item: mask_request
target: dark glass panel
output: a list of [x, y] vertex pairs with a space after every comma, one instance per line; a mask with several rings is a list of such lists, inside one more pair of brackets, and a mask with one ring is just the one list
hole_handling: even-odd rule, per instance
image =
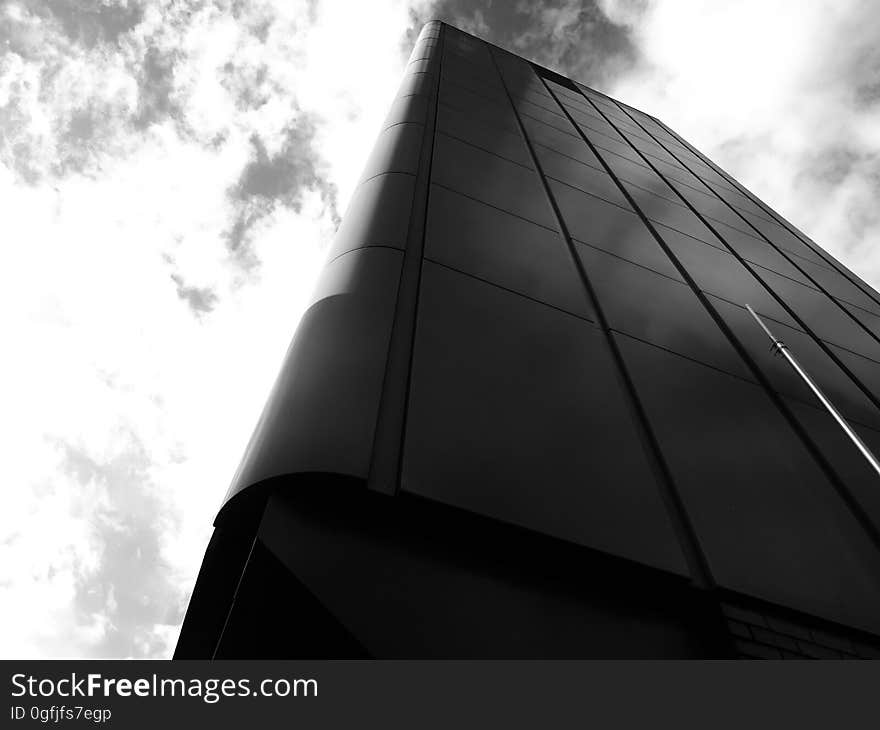
[[[880, 306], [844, 275], [825, 266], [820, 266], [808, 261], [799, 261], [799, 265], [823, 288], [831, 295], [876, 315], [880, 315]], [[875, 325], [865, 323], [870, 328], [875, 329]], [[871, 316], [866, 314], [866, 319], [870, 320]]]
[[714, 575], [721, 586], [833, 620], [874, 631], [880, 630], [880, 556], [804, 447], [760, 387], [624, 337], [618, 337], [621, 349]]
[[441, 82], [450, 83], [467, 90], [480, 97], [502, 105], [510, 105], [501, 83], [493, 83], [483, 78], [474, 77], [444, 66], [441, 70]]
[[776, 245], [786, 249], [803, 258], [823, 266], [828, 266], [825, 261], [792, 233], [781, 226], [769, 223], [764, 219], [749, 213], [742, 214], [765, 236]]
[[564, 98], [565, 101], [573, 100], [582, 103], [586, 103], [582, 95], [573, 89], [561, 85], [547, 78], [546, 82], [552, 93], [556, 94]]
[[843, 266], [838, 259], [825, 249], [817, 244], [811, 237], [806, 235], [803, 231], [779, 214], [771, 210], [767, 210], [758, 214], [763, 216], [767, 221], [787, 229], [806, 246], [818, 254], [825, 264], [833, 268], [840, 266], [845, 269], [844, 274], [853, 274]]
[[668, 132], [665, 127], [652, 118], [647, 115], [641, 114], [638, 118], [641, 125], [647, 129], [652, 135], [667, 145], [671, 144], [686, 151], [677, 138]]
[[741, 306], [748, 304], [761, 313], [783, 322], [796, 326], [794, 321], [782, 306], [750, 272], [733, 256], [703, 242], [662, 226], [658, 226], [657, 231], [702, 291], [709, 292]]
[[527, 101], [559, 114], [558, 105], [552, 97], [547, 93], [545, 88], [540, 82], [533, 79], [514, 78], [507, 76], [505, 80], [508, 91], [513, 99], [523, 101]]
[[639, 217], [633, 213], [553, 181], [551, 186], [557, 204], [571, 236], [575, 239], [677, 279], [681, 278], [677, 270]]
[[[816, 342], [813, 338], [800, 330], [771, 319], [759, 311], [765, 323], [777, 337], [785, 343], [791, 353], [825, 394], [844, 415], [876, 428], [880, 428], [880, 412], [851, 379]], [[808, 404], [819, 406], [816, 397], [786, 360], [770, 348], [770, 341], [757, 323], [744, 308], [713, 298], [712, 303], [777, 391], [795, 397]]]
[[726, 178], [711, 167], [701, 162], [698, 158], [687, 153], [679, 155], [698, 176], [714, 187], [718, 187], [730, 190], [735, 190], [735, 187]]
[[477, 122], [498, 126], [512, 133], [517, 133], [518, 126], [512, 109], [508, 103], [497, 103], [478, 95], [464, 88], [451, 83], [444, 79], [441, 83], [440, 94], [440, 102], [456, 109], [472, 117]]
[[627, 105], [623, 105], [627, 112], [641, 124], [646, 126], [651, 125], [656, 125], [656, 120], [651, 116], [640, 110]]
[[545, 105], [551, 110], [557, 106], [554, 100], [549, 94], [543, 84], [527, 65], [522, 68], [522, 72], [506, 74], [505, 79], [508, 90], [512, 96], [527, 98], [538, 105]]
[[673, 185], [686, 200], [700, 213], [716, 222], [721, 222], [728, 226], [738, 230], [742, 233], [753, 237], [757, 235], [750, 226], [723, 202], [708, 192], [701, 192], [683, 184], [673, 182]]
[[635, 225], [621, 231], [615, 238], [602, 240], [595, 244], [585, 244], [573, 238], [577, 247], [595, 248], [640, 266], [649, 268], [653, 271], [683, 282], [681, 275], [671, 262], [668, 257], [645, 228]]
[[575, 81], [574, 84], [580, 92], [593, 99], [600, 98], [605, 98], [595, 90], [579, 82]]
[[[880, 491], [877, 487], [878, 476], [863, 456], [832, 417], [823, 409], [788, 400], [787, 404], [838, 477], [853, 496], [876, 530], [880, 531]], [[874, 455], [880, 455], [880, 432], [855, 423], [849, 422]]]
[[843, 306], [863, 325], [876, 337], [880, 339], [880, 318], [860, 308], [842, 301]]
[[473, 86], [480, 94], [501, 100], [504, 95], [503, 89], [493, 68], [488, 68], [481, 70], [475, 69], [471, 63], [445, 58], [440, 69], [441, 75], [464, 85]]
[[525, 117], [540, 121], [561, 131], [576, 137], [579, 136], [577, 131], [571, 123], [565, 116], [548, 111], [543, 108], [522, 100], [517, 100], [515, 103], [518, 111]]
[[562, 115], [558, 105], [553, 98], [545, 94], [543, 88], [538, 89], [533, 87], [514, 86], [508, 85], [508, 89], [515, 103], [520, 104], [529, 104], [550, 113], [558, 115]]
[[588, 94], [593, 102], [599, 107], [600, 112], [608, 115], [617, 121], [618, 120], [627, 121], [627, 118], [623, 112], [612, 102], [594, 94]]
[[595, 195], [615, 204], [629, 208], [630, 206], [616, 184], [606, 171], [598, 167], [589, 166], [541, 145], [535, 145], [535, 151], [545, 175], [559, 180], [590, 194]]
[[559, 234], [434, 185], [431, 191], [426, 236], [426, 257], [580, 316], [594, 319], [592, 308], [588, 305], [586, 292], [573, 263], [567, 246]]
[[559, 94], [556, 98], [558, 103], [562, 105], [569, 114], [578, 115], [578, 118], [589, 119], [591, 123], [600, 124], [606, 126], [610, 126], [603, 116], [597, 112], [595, 107], [586, 100], [582, 98], [578, 99], [571, 97], [566, 97]]
[[624, 110], [619, 109], [615, 103], [614, 105], [615, 115], [613, 119], [615, 126], [627, 131], [633, 131], [644, 136], [646, 135], [630, 117]]
[[658, 161], [675, 166], [679, 165], [678, 161], [660, 145], [652, 140], [646, 137], [644, 132], [621, 124], [619, 126], [636, 148], [645, 154], [651, 157], [652, 161]]
[[563, 154], [581, 161], [589, 165], [601, 166], [601, 164], [585, 142], [581, 139], [565, 133], [547, 125], [523, 116], [522, 121], [529, 139], [534, 143], [543, 145]]
[[532, 166], [531, 156], [521, 135], [501, 130], [497, 127], [483, 124], [474, 119], [471, 115], [441, 104], [438, 110], [437, 127], [441, 132], [478, 146], [486, 150], [528, 167]]
[[[820, 246], [811, 238], [780, 215], [776, 214], [777, 224], [787, 228], [821, 259], [822, 265], [838, 273], [850, 281], [876, 302], [880, 299], [880, 294], [860, 276], [842, 264], [839, 259]], [[765, 217], [770, 217], [772, 212], [766, 212]]]
[[808, 286], [815, 288], [813, 284], [786, 258], [776, 249], [765, 241], [743, 233], [737, 229], [733, 229], [719, 222], [713, 222], [713, 226], [723, 239], [727, 245], [743, 258], [749, 261]]
[[657, 142], [650, 137], [646, 131], [625, 125], [619, 123], [618, 127], [622, 134], [634, 144], [638, 149], [654, 159], [658, 159], [673, 164], [678, 164], [674, 157]]
[[560, 98], [560, 100], [567, 110], [573, 113], [577, 112], [584, 116], [588, 117], [593, 121], [600, 124], [610, 126], [607, 120], [585, 99], [576, 100], [568, 98], [564, 99]]
[[644, 162], [637, 152], [625, 142], [616, 140], [603, 134], [597, 133], [585, 126], [580, 128], [591, 142], [602, 149], [624, 157], [638, 164], [644, 164]]
[[751, 214], [757, 217], [762, 218], [768, 222], [772, 222], [772, 217], [749, 198], [741, 193], [719, 188], [715, 191], [719, 196], [742, 212]]
[[627, 186], [630, 193], [635, 200], [637, 205], [646, 217], [694, 237], [702, 239], [714, 239], [713, 234], [693, 212], [684, 206], [673, 202], [665, 198], [631, 186]]
[[484, 77], [490, 80], [498, 81], [498, 74], [488, 54], [481, 49], [463, 49], [445, 43], [443, 51], [443, 66], [455, 66], [459, 73], [466, 73], [469, 69], [472, 75]]
[[537, 95], [549, 97], [543, 83], [535, 73], [530, 63], [519, 57], [512, 54], [501, 52], [497, 49], [492, 49], [492, 53], [498, 63], [499, 67], [507, 82], [511, 92], [523, 89], [529, 90]]
[[873, 394], [876, 400], [880, 403], [880, 362], [861, 356], [844, 349], [831, 345], [833, 351], [846, 367], [869, 392]]
[[478, 46], [454, 44], [445, 44], [443, 51], [453, 57], [482, 71], [487, 70], [494, 70], [490, 56], [484, 47]]
[[567, 109], [572, 118], [579, 127], [588, 135], [592, 132], [602, 134], [617, 141], [622, 141], [622, 139], [612, 126], [603, 120], [581, 112], [576, 109]]
[[784, 299], [791, 308], [817, 336], [827, 341], [874, 359], [880, 359], [880, 344], [861, 328], [825, 294], [764, 269], [759, 272], [760, 276]]
[[586, 271], [610, 327], [617, 330], [743, 377], [752, 377], [743, 362], [689, 286], [588, 247], [577, 247]]
[[703, 185], [698, 178], [678, 164], [671, 164], [652, 157], [651, 162], [655, 166], [659, 172], [670, 180], [679, 182], [697, 189], [703, 188]]
[[671, 571], [687, 573], [676, 540], [600, 332], [593, 324], [426, 262], [423, 275], [402, 481], [403, 490]]
[[615, 175], [620, 179], [630, 182], [643, 189], [650, 190], [657, 188], [664, 190], [663, 196], [670, 200], [674, 194], [660, 177], [650, 168], [623, 157], [602, 151], [600, 153]]
[[550, 180], [549, 183], [558, 207], [571, 235], [587, 243], [593, 243], [612, 238], [621, 227], [630, 228], [632, 219], [641, 222], [633, 211], [609, 203], [555, 180]]
[[578, 95], [564, 95], [558, 92], [556, 97], [561, 104], [565, 106], [567, 110], [575, 110], [594, 119], [600, 120], [607, 125], [607, 122], [589, 101], [582, 96]]
[[[640, 189], [657, 195], [673, 203], [680, 204], [680, 200], [673, 189], [661, 178], [653, 173], [650, 169], [635, 165], [632, 169], [632, 174], [628, 178], [620, 178]], [[632, 178], [638, 177], [638, 181], [632, 180]], [[631, 185], [626, 185], [628, 190]]]
[[640, 152], [668, 162], [672, 164], [677, 164], [674, 158], [660, 145], [655, 141], [643, 130], [633, 124], [623, 122], [617, 119], [612, 120], [620, 135], [633, 144]]
[[691, 154], [689, 150], [672, 134], [660, 123], [647, 115], [638, 115], [638, 120], [640, 124], [665, 145], [675, 147], [676, 151], [680, 149], [689, 154]]
[[717, 184], [717, 175], [702, 162], [701, 158], [679, 144], [670, 143], [666, 145], [674, 154], [679, 159], [681, 164], [686, 166], [696, 176], [719, 187], [724, 187]]
[[555, 220], [536, 172], [440, 133], [435, 140], [433, 167], [432, 171], [433, 181], [510, 212], [514, 212], [537, 223], [550, 227], [555, 227]]

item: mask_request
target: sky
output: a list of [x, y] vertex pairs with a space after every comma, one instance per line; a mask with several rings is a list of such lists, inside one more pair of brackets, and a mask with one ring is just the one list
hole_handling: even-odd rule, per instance
[[0, 530], [0, 655], [6, 657], [170, 657], [214, 517], [250, 436], [423, 22], [438, 17], [659, 117], [876, 288], [880, 283], [880, 16], [873, 2], [854, 0], [629, 0], [514, 2], [450, 0], [265, 0], [0, 0], [0, 189], [4, 232], [0, 319], [5, 344], [0, 385], [0, 434], [5, 445]]

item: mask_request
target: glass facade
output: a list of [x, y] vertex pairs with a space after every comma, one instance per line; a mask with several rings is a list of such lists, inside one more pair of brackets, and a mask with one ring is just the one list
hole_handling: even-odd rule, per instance
[[818, 629], [778, 630], [783, 616], [794, 627], [817, 622], [853, 636], [837, 655], [861, 656], [880, 629], [880, 481], [787, 364], [773, 354], [745, 305], [760, 313], [869, 445], [880, 447], [880, 295], [657, 119], [442, 23], [431, 22], [422, 31], [394, 103], [338, 233], [322, 283], [289, 352], [278, 383], [237, 474], [220, 520], [232, 521], [244, 495], [271, 482], [276, 496], [294, 476], [334, 475], [402, 502], [445, 506], [648, 569], [700, 590], [719, 606], [739, 656], [817, 656], [830, 648], [816, 639]]

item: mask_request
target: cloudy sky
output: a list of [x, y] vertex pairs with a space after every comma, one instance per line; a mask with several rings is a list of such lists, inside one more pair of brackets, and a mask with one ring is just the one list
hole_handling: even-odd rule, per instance
[[0, 524], [0, 652], [7, 657], [161, 657], [170, 656], [216, 509], [248, 439], [422, 22], [437, 16], [660, 117], [877, 288], [880, 278], [880, 16], [870, 0], [603, 0], [597, 3], [565, 1], [297, 0], [1, 0], [0, 5], [0, 182], [5, 250], [0, 308], [4, 346], [0, 425], [5, 451]]

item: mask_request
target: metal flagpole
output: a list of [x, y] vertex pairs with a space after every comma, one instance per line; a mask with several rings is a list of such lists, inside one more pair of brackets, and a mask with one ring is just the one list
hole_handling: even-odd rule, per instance
[[866, 445], [815, 383], [798, 363], [785, 344], [774, 335], [750, 305], [746, 304], [747, 309], [773, 343], [773, 350], [783, 355], [794, 370], [808, 386], [825, 408], [832, 416], [875, 471], [880, 477], [880, 462]]

